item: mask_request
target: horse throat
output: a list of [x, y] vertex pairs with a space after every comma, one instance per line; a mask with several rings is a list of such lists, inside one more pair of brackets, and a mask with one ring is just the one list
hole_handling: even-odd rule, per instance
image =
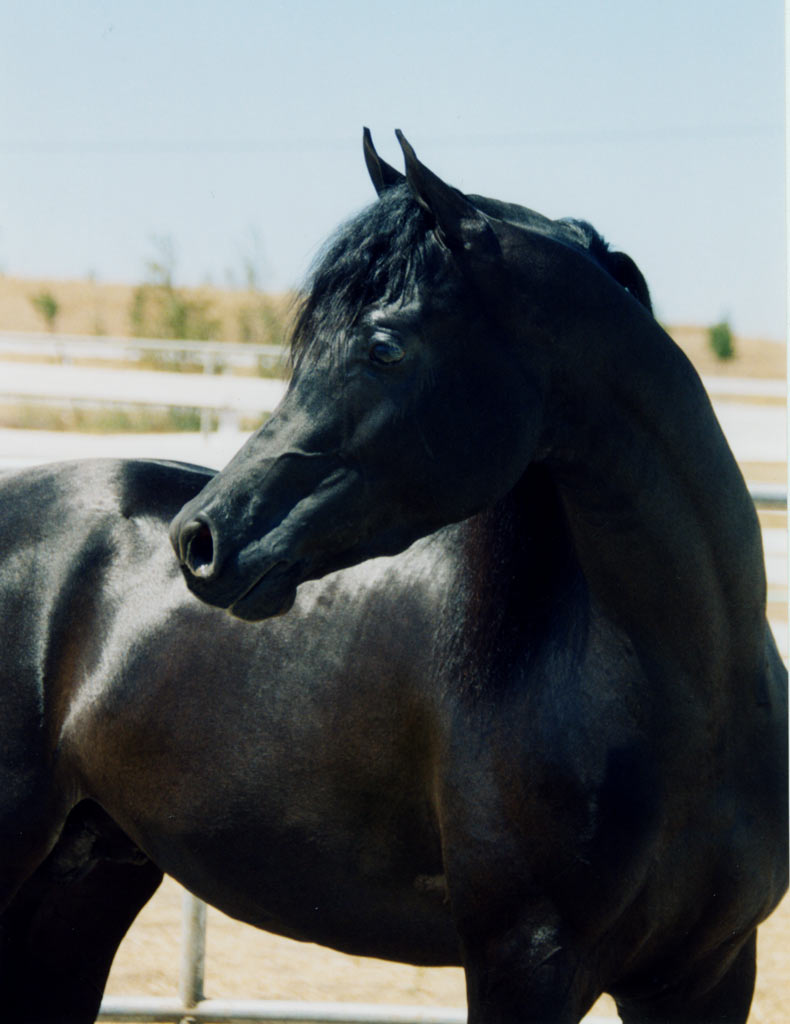
[[487, 689], [501, 690], [503, 686], [519, 686], [548, 649], [554, 659], [561, 655], [571, 662], [584, 647], [587, 627], [587, 606], [583, 581], [556, 487], [546, 467], [532, 464], [511, 492], [490, 508], [459, 525], [461, 565], [459, 591], [461, 611], [447, 656], [464, 691], [479, 696]]

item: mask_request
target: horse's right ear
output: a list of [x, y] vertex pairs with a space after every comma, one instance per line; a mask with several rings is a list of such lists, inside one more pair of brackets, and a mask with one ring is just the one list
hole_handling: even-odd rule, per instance
[[457, 189], [447, 184], [419, 161], [413, 149], [399, 129], [395, 131], [404, 154], [406, 169], [406, 178], [417, 202], [425, 214], [439, 241], [449, 250], [458, 254], [472, 253], [479, 257], [498, 257], [500, 253], [499, 243], [487, 218]]
[[363, 130], [363, 148], [365, 160], [371, 180], [379, 196], [387, 190], [399, 184], [405, 180], [405, 176], [381, 159], [374, 148], [371, 133], [366, 126]]

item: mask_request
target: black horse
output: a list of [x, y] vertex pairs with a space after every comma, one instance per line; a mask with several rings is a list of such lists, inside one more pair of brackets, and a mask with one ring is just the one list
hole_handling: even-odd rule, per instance
[[744, 1022], [753, 992], [756, 927], [777, 904], [786, 887], [786, 675], [765, 619], [765, 583], [759, 528], [751, 500], [695, 372], [653, 318], [642, 275], [583, 222], [548, 220], [523, 208], [457, 192], [422, 165], [404, 139], [405, 177], [380, 160], [366, 135], [366, 158], [380, 199], [339, 232], [316, 269], [294, 329], [292, 385], [277, 412], [220, 474], [156, 461], [68, 464], [9, 475], [0, 485], [0, 607], [5, 634], [0, 654], [1, 966], [3, 1009], [14, 1022], [91, 1021], [119, 939], [166, 871], [216, 907], [264, 929], [348, 951], [426, 965], [463, 964], [473, 1024], [579, 1021], [602, 991], [613, 993], [624, 1022]]

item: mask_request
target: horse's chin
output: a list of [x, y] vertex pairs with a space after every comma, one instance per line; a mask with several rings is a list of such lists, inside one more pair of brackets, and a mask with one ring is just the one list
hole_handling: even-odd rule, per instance
[[263, 599], [250, 599], [244, 598], [229, 608], [228, 612], [234, 617], [246, 621], [255, 622], [283, 615], [290, 611], [296, 600], [296, 587], [288, 593], [275, 599], [270, 597]]
[[257, 621], [286, 614], [293, 607], [296, 598], [297, 586], [301, 579], [295, 567], [280, 563], [272, 568], [254, 585], [228, 607], [230, 614], [237, 618], [248, 621]]

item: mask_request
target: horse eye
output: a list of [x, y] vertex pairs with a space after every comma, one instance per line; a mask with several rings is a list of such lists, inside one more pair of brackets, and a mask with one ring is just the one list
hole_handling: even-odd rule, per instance
[[404, 357], [405, 352], [402, 346], [392, 339], [377, 339], [371, 346], [369, 352], [369, 357], [372, 362], [382, 365], [391, 365], [400, 361]]

